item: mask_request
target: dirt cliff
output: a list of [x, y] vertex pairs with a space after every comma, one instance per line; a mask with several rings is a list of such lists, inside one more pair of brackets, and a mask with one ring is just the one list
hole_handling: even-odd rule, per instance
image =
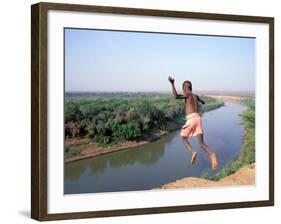
[[174, 182], [168, 183], [160, 187], [160, 189], [169, 189], [184, 188], [205, 187], [227, 186], [242, 185], [251, 185], [255, 184], [255, 163], [252, 164], [244, 167], [243, 167], [235, 173], [224, 178], [218, 181], [214, 181], [206, 179], [194, 177], [189, 177], [181, 179], [178, 180]]

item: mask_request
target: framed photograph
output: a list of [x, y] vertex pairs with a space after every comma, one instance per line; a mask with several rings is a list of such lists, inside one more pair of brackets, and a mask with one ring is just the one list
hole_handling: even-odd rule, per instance
[[274, 206], [274, 18], [268, 17], [216, 14], [193, 12], [49, 3], [39, 3], [31, 6], [32, 27], [31, 66], [31, 131], [32, 135], [31, 194], [31, 218], [42, 221], [51, 220], [130, 215], [266, 206]]

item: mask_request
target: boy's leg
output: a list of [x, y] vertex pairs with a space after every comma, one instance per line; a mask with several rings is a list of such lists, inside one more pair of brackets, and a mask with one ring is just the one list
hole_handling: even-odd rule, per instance
[[207, 153], [208, 153], [209, 156], [213, 153], [209, 147], [204, 143], [203, 134], [199, 134], [197, 135], [198, 141], [198, 143], [201, 148], [202, 149]]
[[203, 134], [199, 134], [197, 135], [198, 139], [198, 144], [199, 144], [201, 149], [202, 149], [207, 153], [208, 153], [209, 156], [211, 161], [212, 169], [216, 169], [217, 167], [217, 159], [216, 155], [204, 142]]
[[192, 152], [196, 152], [195, 151], [192, 147], [192, 146], [188, 140], [188, 137], [186, 137], [182, 136], [182, 141], [185, 146]]
[[182, 141], [183, 143], [192, 154], [191, 161], [192, 165], [195, 161], [197, 153], [196, 152], [192, 147], [192, 146], [188, 140], [188, 137], [186, 137], [182, 136]]

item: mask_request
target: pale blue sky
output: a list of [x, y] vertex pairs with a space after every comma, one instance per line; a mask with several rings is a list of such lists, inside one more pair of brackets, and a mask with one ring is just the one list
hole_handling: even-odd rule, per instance
[[65, 91], [170, 91], [170, 85], [167, 78], [170, 74], [176, 79], [176, 86], [180, 91], [183, 80], [190, 80], [193, 84], [194, 91], [198, 90], [203, 91], [255, 91], [255, 39], [251, 38], [222, 37], [190, 35], [166, 34], [131, 32], [73, 29], [65, 29]]

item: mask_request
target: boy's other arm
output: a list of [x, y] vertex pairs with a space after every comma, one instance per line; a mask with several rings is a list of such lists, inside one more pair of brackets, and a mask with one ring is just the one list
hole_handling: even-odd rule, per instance
[[174, 83], [174, 79], [173, 78], [169, 76], [168, 80], [170, 81], [172, 88], [173, 95], [175, 99], [184, 99], [185, 98], [184, 95], [178, 94], [175, 87]]
[[201, 99], [200, 98], [197, 94], [197, 97], [198, 101], [202, 103], [203, 104], [205, 104], [205, 102]]

